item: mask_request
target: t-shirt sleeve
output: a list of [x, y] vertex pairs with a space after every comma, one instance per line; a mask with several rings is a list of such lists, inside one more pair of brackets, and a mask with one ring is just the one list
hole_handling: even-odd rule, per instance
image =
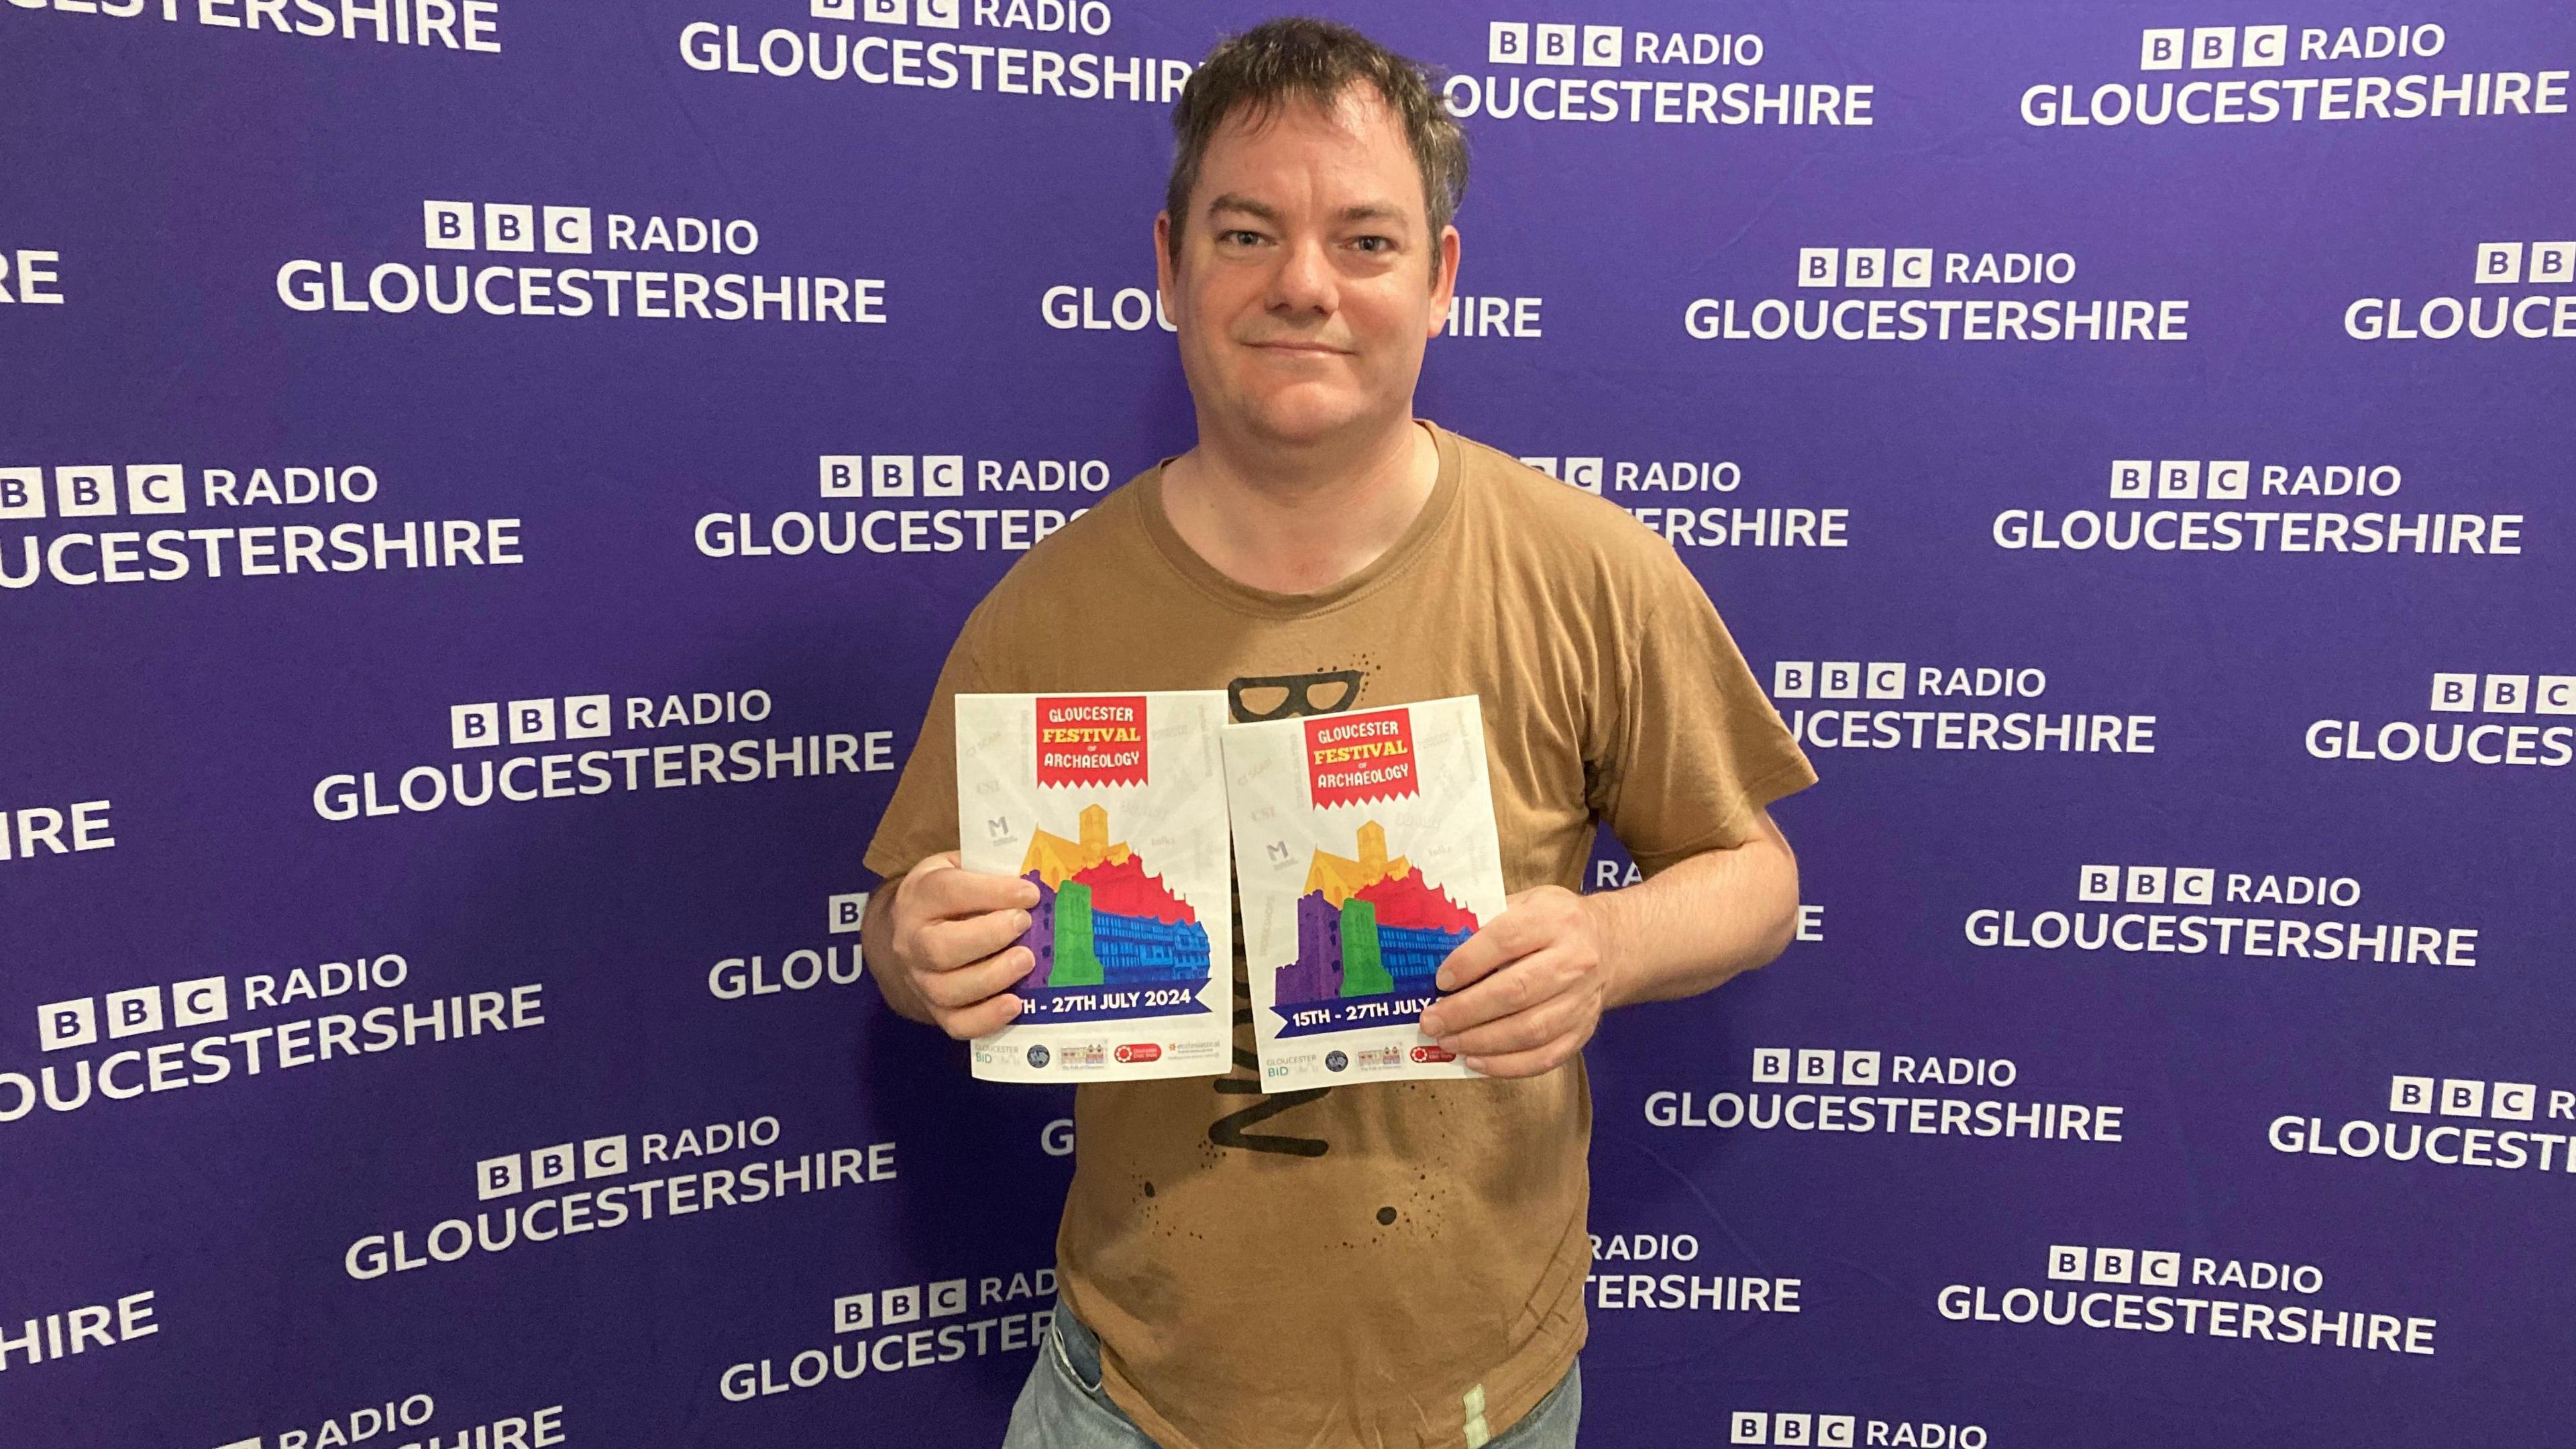
[[1650, 564], [1651, 582], [1636, 616], [1644, 622], [1632, 637], [1616, 641], [1610, 677], [1616, 681], [1600, 722], [1601, 757], [1590, 761], [1590, 803], [1648, 876], [1704, 850], [1733, 847], [1750, 837], [1756, 811], [1816, 781], [1815, 773], [1763, 692], [1705, 591], [1675, 555]]
[[927, 856], [959, 848], [954, 698], [960, 693], [982, 693], [990, 688], [977, 648], [979, 609], [970, 618], [947, 656], [910, 755], [863, 859], [867, 868], [886, 878], [899, 877]]

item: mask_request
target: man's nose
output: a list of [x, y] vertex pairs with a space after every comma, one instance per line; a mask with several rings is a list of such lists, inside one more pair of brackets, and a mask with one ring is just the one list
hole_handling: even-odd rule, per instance
[[1310, 239], [1296, 241], [1284, 246], [1271, 280], [1269, 307], [1274, 314], [1314, 317], [1330, 316], [1337, 308], [1337, 280], [1323, 241]]

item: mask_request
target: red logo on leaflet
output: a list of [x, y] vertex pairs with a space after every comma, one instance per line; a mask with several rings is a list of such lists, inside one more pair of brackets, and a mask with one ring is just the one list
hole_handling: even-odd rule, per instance
[[1420, 1045], [1411, 1049], [1411, 1059], [1417, 1063], [1443, 1063], [1455, 1060], [1457, 1054], [1436, 1045]]
[[1143, 785], [1148, 781], [1145, 696], [1090, 696], [1040, 697], [1037, 701], [1037, 783], [1041, 786]]
[[1334, 715], [1306, 720], [1305, 726], [1312, 804], [1318, 808], [1418, 795], [1419, 785], [1408, 710], [1399, 708], [1365, 713]]
[[1152, 1043], [1133, 1043], [1117, 1046], [1114, 1056], [1119, 1063], [1143, 1063], [1157, 1061], [1162, 1053], [1159, 1045]]

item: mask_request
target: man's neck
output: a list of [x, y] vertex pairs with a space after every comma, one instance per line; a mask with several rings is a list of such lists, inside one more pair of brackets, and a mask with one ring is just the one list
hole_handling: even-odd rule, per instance
[[1250, 587], [1287, 595], [1318, 592], [1366, 568], [1404, 535], [1432, 494], [1438, 478], [1438, 449], [1427, 429], [1406, 418], [1366, 437], [1298, 450], [1245, 446], [1203, 428], [1199, 444], [1164, 470], [1160, 495], [1166, 518], [1193, 552], [1224, 575]]

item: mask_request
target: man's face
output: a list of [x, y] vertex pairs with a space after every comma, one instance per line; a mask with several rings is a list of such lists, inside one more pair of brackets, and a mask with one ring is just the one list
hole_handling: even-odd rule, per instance
[[1168, 241], [1169, 216], [1156, 218], [1159, 281], [1194, 399], [1207, 420], [1288, 446], [1323, 441], [1356, 424], [1408, 415], [1427, 340], [1445, 324], [1457, 253], [1456, 229], [1430, 236], [1422, 178], [1396, 119], [1369, 86], [1347, 89], [1331, 108], [1298, 99], [1255, 116], [1237, 112], [1220, 127], [1203, 157], [1176, 265]]

